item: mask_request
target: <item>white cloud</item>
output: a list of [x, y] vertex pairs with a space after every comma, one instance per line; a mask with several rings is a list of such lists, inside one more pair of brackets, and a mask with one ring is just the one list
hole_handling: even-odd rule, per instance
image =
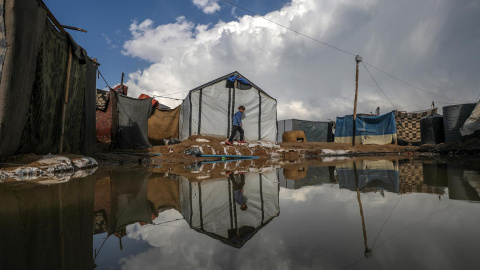
[[220, 10], [220, 7], [217, 0], [193, 0], [194, 5], [201, 9], [204, 13], [208, 14], [212, 14]]
[[[318, 43], [261, 18], [246, 15], [229, 22], [220, 21], [208, 25], [197, 24], [182, 15], [173, 23], [158, 25], [148, 19], [142, 22], [133, 21], [130, 28], [132, 38], [124, 43], [123, 54], [140, 58], [152, 63], [149, 67], [130, 74], [128, 83], [132, 97], [142, 92], [161, 95], [185, 91], [172, 97], [183, 98], [190, 89], [236, 70], [242, 74], [278, 100], [278, 119], [297, 118], [316, 120], [325, 120], [352, 113], [355, 87], [355, 57]], [[408, 1], [345, 0], [341, 1], [294, 0], [289, 4], [264, 16], [269, 19], [304, 34], [352, 53], [362, 55], [365, 61], [407, 82], [448, 99], [443, 98], [419, 91], [367, 65], [374, 78], [396, 107], [401, 110], [415, 110], [429, 105], [433, 99], [438, 106], [444, 106], [446, 102], [473, 102], [479, 91], [480, 80], [475, 67], [480, 60], [480, 56], [477, 52], [480, 42], [478, 23], [480, 16], [480, 7], [467, 0], [458, 3], [446, 0]], [[364, 67], [360, 65], [358, 112], [364, 113], [373, 111], [379, 106], [384, 114], [394, 108], [375, 84]], [[172, 106], [180, 104], [167, 99], [159, 99], [163, 103]], [[199, 6], [206, 7], [212, 1], [196, 1]]]

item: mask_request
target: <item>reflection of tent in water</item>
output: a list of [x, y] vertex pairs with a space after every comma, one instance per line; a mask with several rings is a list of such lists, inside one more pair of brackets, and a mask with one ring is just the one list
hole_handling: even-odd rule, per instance
[[291, 189], [296, 189], [300, 188], [304, 186], [311, 186], [320, 184], [325, 183], [334, 183], [335, 181], [334, 173], [335, 167], [333, 166], [326, 166], [322, 167], [312, 166], [307, 167], [307, 166], [289, 166], [279, 169], [279, 181], [281, 187], [285, 187]]
[[151, 223], [153, 218], [158, 215], [152, 202], [148, 200], [147, 195], [148, 177], [150, 176], [150, 172], [141, 170], [132, 170], [128, 171], [120, 171], [112, 173], [111, 192], [111, 221], [108, 225], [108, 234], [116, 234], [120, 237], [124, 236], [126, 226], [137, 222], [146, 223]]
[[92, 236], [93, 224], [93, 201], [95, 182], [94, 177], [90, 176], [86, 178], [71, 180], [65, 183], [52, 185], [18, 185], [12, 188], [1, 187], [0, 192], [0, 231], [0, 269], [93, 269], [92, 253], [93, 249], [93, 240]]
[[479, 161], [474, 160], [472, 165], [459, 163], [449, 162], [447, 163], [448, 181], [448, 191], [450, 199], [476, 201], [480, 201], [480, 174], [478, 165], [474, 164]]
[[[273, 172], [259, 174], [255, 173], [248, 173], [244, 175], [235, 175], [229, 178], [223, 178], [199, 182], [190, 182], [186, 177], [180, 177], [180, 199], [183, 216], [190, 226], [197, 231], [208, 235], [234, 247], [240, 248], [257, 232], [275, 217], [279, 215], [279, 192], [276, 173]], [[244, 180], [243, 193], [247, 200], [248, 209], [244, 211], [240, 210], [240, 206], [236, 201], [236, 189], [243, 184]]]
[[[426, 165], [420, 160], [409, 160], [407, 161], [399, 161], [399, 168], [400, 190], [401, 194], [408, 193], [431, 193], [436, 194], [443, 195], [445, 192], [444, 188], [437, 185], [428, 183], [424, 181], [424, 173], [426, 177], [431, 176], [430, 171], [431, 166]], [[434, 181], [439, 177], [435, 176]]]
[[336, 167], [337, 175], [340, 188], [348, 189], [354, 191], [357, 189], [353, 167], [353, 163], [356, 162], [356, 166], [359, 180], [359, 188], [363, 191], [368, 191], [372, 189], [379, 189], [397, 193], [399, 192], [399, 174], [397, 164], [391, 161], [385, 160], [379, 160], [375, 161], [367, 160], [352, 161], [354, 162], [340, 165]]

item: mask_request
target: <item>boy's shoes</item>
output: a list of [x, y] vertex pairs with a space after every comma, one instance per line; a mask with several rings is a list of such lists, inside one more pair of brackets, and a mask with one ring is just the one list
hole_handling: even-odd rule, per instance
[[246, 141], [238, 141], [238, 143], [246, 143]]
[[229, 141], [225, 141], [225, 144], [230, 145], [231, 145], [233, 144]]

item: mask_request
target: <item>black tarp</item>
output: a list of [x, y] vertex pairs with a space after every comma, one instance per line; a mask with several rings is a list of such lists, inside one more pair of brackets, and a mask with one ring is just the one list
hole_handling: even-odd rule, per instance
[[139, 99], [131, 98], [111, 90], [111, 100], [113, 107], [113, 114], [112, 127], [115, 146], [119, 148], [146, 148], [151, 147], [148, 138], [148, 118], [150, 117], [152, 110], [152, 98], [144, 99]]

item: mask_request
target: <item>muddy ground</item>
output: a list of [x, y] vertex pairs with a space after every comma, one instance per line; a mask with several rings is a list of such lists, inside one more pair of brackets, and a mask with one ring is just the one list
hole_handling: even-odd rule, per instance
[[[109, 150], [109, 145], [99, 145], [97, 154], [93, 157], [99, 164], [98, 171], [107, 171], [121, 167], [127, 169], [142, 166], [158, 173], [184, 175], [192, 179], [202, 180], [222, 175], [227, 171], [260, 171], [277, 167], [285, 167], [312, 162], [316, 163], [321, 162], [333, 165], [345, 158], [352, 159], [358, 157], [376, 159], [395, 158], [406, 158], [420, 155], [463, 154], [478, 156], [480, 152], [480, 137], [467, 142], [453, 144], [425, 145], [420, 147], [412, 146], [403, 146], [391, 144], [387, 145], [366, 145], [358, 144], [354, 147], [350, 144], [317, 142], [297, 143], [282, 143], [278, 145], [253, 142], [229, 146], [225, 144], [223, 139], [214, 137], [192, 136], [187, 140], [177, 144], [156, 146], [146, 149], [131, 149], [127, 150], [117, 149]], [[32, 166], [41, 156], [31, 154], [4, 158], [0, 160], [0, 170], [6, 170], [25, 165]], [[233, 155], [254, 156], [258, 159], [238, 160], [223, 160], [216, 158], [198, 157], [184, 152], [197, 147], [203, 155]], [[70, 158], [79, 157], [75, 155], [64, 155]]]

